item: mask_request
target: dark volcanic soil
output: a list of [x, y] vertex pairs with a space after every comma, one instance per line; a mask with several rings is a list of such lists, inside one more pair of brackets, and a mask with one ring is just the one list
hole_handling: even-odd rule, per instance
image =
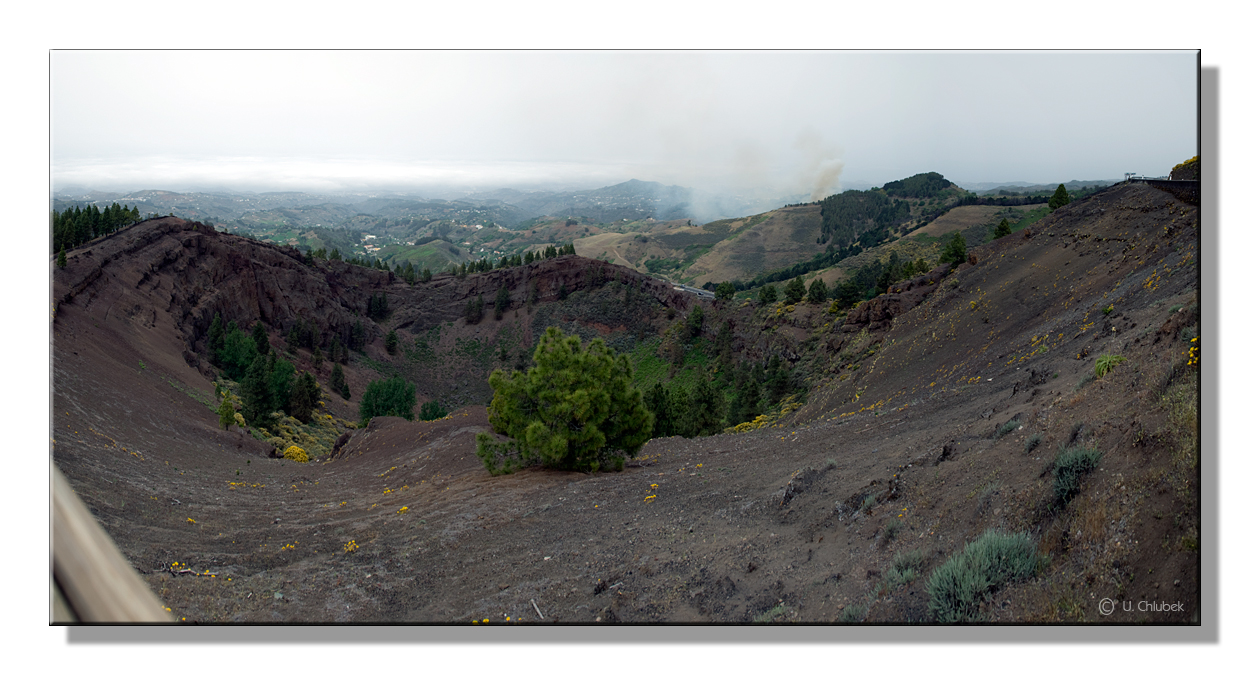
[[[54, 461], [176, 619], [192, 622], [749, 622], [929, 622], [925, 581], [931, 571], [988, 528], [1029, 533], [1047, 559], [1036, 578], [999, 589], [981, 609], [984, 619], [999, 622], [1198, 622], [1197, 459], [1163, 395], [1197, 376], [1187, 361], [1197, 314], [1197, 208], [1147, 186], [1126, 184], [1060, 210], [1032, 228], [973, 250], [978, 263], [959, 266], [910, 312], [887, 294], [852, 313], [847, 329], [819, 334], [830, 354], [806, 405], [776, 427], [696, 439], [654, 439], [622, 473], [587, 474], [532, 470], [491, 478], [474, 455], [474, 435], [488, 428], [485, 406], [472, 406], [430, 423], [380, 417], [356, 433], [336, 458], [303, 465], [268, 457], [269, 445], [218, 427], [209, 406], [213, 386], [182, 352], [202, 334], [187, 334], [159, 290], [145, 288], [120, 257], [89, 285], [95, 299], [60, 304], [54, 319]], [[1051, 463], [1064, 445], [1095, 447], [1105, 454], [1072, 503], [1057, 508], [1051, 493]], [[925, 560], [919, 580], [891, 588], [882, 584], [894, 555], [921, 550]], [[1184, 611], [1100, 615], [1100, 598], [1181, 602]], [[75, 250], [65, 280], [54, 276], [58, 297], [88, 273], [88, 255], [106, 242]], [[1090, 376], [1100, 354], [1122, 354], [1127, 360], [1101, 380]], [[1018, 429], [995, 433], [1013, 419]]]

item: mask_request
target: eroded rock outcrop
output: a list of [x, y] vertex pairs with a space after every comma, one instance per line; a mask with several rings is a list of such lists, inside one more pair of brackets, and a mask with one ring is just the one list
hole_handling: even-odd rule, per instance
[[104, 316], [120, 311], [137, 328], [167, 331], [182, 339], [186, 362], [195, 367], [206, 352], [205, 337], [216, 314], [245, 328], [258, 320], [283, 334], [298, 322], [314, 325], [324, 349], [336, 335], [346, 344], [355, 323], [360, 320], [368, 342], [381, 337], [383, 330], [365, 317], [371, 297], [386, 292], [391, 313], [389, 327], [417, 332], [463, 316], [465, 302], [481, 297], [490, 312], [500, 286], [508, 286], [515, 307], [529, 300], [532, 291], [539, 303], [555, 301], [565, 294], [613, 281], [626, 284], [666, 305], [683, 311], [690, 307], [691, 295], [674, 290], [669, 283], [603, 261], [571, 256], [541, 260], [530, 264], [460, 277], [445, 273], [411, 286], [393, 273], [305, 255], [293, 247], [279, 246], [221, 232], [201, 223], [170, 217], [148, 220], [70, 252], [67, 267], [54, 275], [54, 298]]

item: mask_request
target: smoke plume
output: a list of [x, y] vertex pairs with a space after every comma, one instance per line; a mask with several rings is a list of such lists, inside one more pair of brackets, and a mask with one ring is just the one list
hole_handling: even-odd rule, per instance
[[840, 176], [845, 163], [840, 159], [842, 152], [838, 145], [825, 143], [820, 133], [813, 128], [807, 127], [800, 132], [796, 138], [793, 146], [800, 154], [803, 159], [800, 165], [798, 179], [801, 183], [800, 190], [810, 191], [809, 201], [817, 201], [840, 191]]
[[819, 164], [815, 173], [810, 201], [817, 201], [836, 193], [840, 191], [840, 176], [845, 164], [839, 159], [824, 159]]

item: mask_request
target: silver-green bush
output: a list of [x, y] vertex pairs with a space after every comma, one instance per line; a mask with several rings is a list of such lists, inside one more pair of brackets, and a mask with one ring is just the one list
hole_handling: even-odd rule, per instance
[[1080, 488], [1079, 484], [1081, 476], [1097, 466], [1102, 455], [1100, 451], [1079, 447], [1074, 447], [1065, 450], [1056, 458], [1053, 470], [1053, 490], [1057, 504], [1061, 507], [1065, 505], [1078, 493]]
[[1035, 575], [1037, 563], [1036, 546], [1025, 533], [1007, 534], [992, 530], [986, 532], [933, 572], [927, 584], [927, 590], [930, 596], [929, 609], [935, 620], [942, 623], [980, 621], [978, 606], [988, 596], [1007, 582], [1026, 579]]

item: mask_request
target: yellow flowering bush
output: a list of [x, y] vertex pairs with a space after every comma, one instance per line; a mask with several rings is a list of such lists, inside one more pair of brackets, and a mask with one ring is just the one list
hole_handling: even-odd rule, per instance
[[308, 456], [304, 449], [303, 449], [298, 446], [292, 445], [284, 452], [284, 458], [301, 463], [307, 463], [309, 460]]
[[772, 426], [777, 426], [782, 419], [802, 406], [802, 404], [796, 400], [796, 396], [791, 395], [781, 400], [781, 409], [771, 415], [763, 414], [748, 422], [744, 422], [731, 428], [725, 429], [725, 433], [739, 433]]

